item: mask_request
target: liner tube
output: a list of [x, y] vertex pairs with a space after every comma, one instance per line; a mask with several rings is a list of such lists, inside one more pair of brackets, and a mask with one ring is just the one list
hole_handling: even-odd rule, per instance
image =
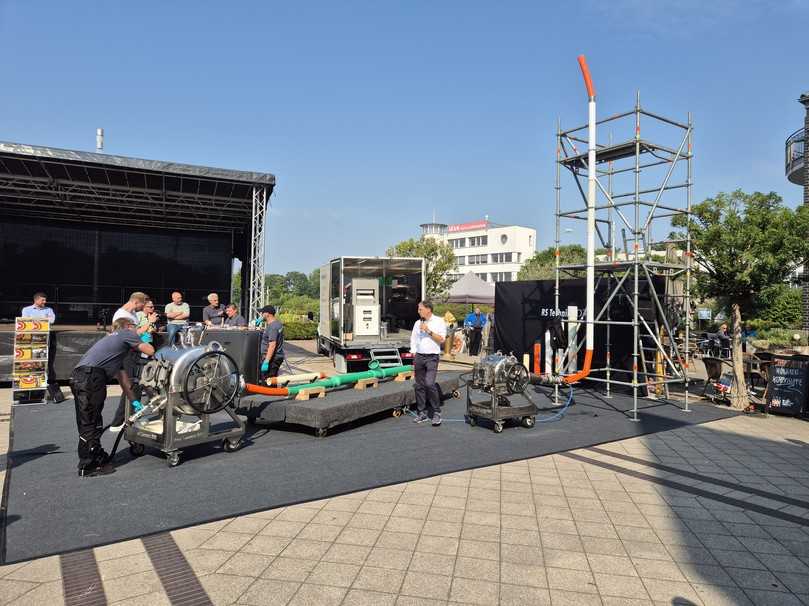
[[272, 386], [282, 386], [291, 383], [305, 383], [325, 378], [327, 376], [323, 373], [312, 372], [310, 373], [304, 373], [278, 376], [267, 379], [267, 383]]
[[594, 337], [595, 239], [596, 171], [596, 111], [595, 90], [584, 55], [580, 55], [578, 59], [588, 96], [588, 181], [587, 204], [587, 259], [586, 282], [586, 327], [585, 358], [583, 366], [577, 373], [563, 377], [563, 381], [567, 384], [572, 384], [588, 376], [591, 368], [594, 344]]
[[244, 389], [249, 393], [272, 396], [293, 396], [298, 394], [301, 390], [322, 387], [328, 389], [346, 385], [353, 384], [362, 379], [371, 378], [382, 378], [393, 377], [399, 374], [413, 370], [413, 365], [405, 365], [395, 367], [371, 370], [334, 376], [309, 383], [285, 387], [268, 387], [247, 383]]

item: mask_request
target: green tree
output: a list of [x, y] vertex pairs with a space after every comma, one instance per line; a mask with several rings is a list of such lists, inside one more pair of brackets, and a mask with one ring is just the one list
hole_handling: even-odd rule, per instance
[[265, 277], [265, 300], [269, 305], [280, 300], [286, 292], [285, 283], [285, 276], [278, 274], [267, 274]]
[[286, 274], [284, 278], [284, 288], [286, 293], [299, 296], [303, 296], [308, 295], [310, 283], [308, 277], [304, 273], [297, 271], [291, 271]]
[[[536, 253], [526, 261], [518, 273], [517, 280], [530, 280], [551, 279], [555, 278], [555, 247], [549, 247]], [[579, 244], [560, 246], [559, 251], [560, 265], [586, 264], [586, 249]], [[572, 278], [568, 273], [560, 272], [560, 279]]]
[[421, 257], [425, 259], [426, 269], [426, 297], [436, 299], [445, 296], [453, 281], [448, 274], [456, 267], [454, 253], [451, 246], [435, 239], [423, 237], [419, 239], [408, 239], [388, 248], [386, 252], [387, 256], [412, 257]]
[[[755, 311], [756, 302], [768, 288], [784, 283], [796, 267], [809, 261], [809, 207], [802, 206], [795, 210], [786, 207], [776, 193], [755, 192], [750, 194], [737, 190], [730, 193], [721, 193], [694, 206], [690, 225], [693, 257], [699, 271], [695, 272], [700, 291], [704, 296], [716, 298], [730, 307], [732, 322], [732, 352], [735, 384], [742, 387], [734, 390], [733, 407], [746, 408], [748, 403], [743, 372], [741, 344], [741, 331], [742, 317], [747, 317]], [[674, 227], [685, 227], [687, 218], [683, 214], [672, 221]]]
[[231, 290], [231, 302], [235, 302], [238, 306], [240, 304], [242, 291], [242, 279], [241, 272], [238, 272], [232, 275]]
[[309, 284], [308, 289], [308, 295], [314, 298], [319, 299], [320, 287], [320, 268], [315, 268], [309, 275], [308, 280]]
[[764, 288], [757, 300], [754, 312], [756, 319], [763, 321], [767, 326], [775, 328], [799, 328], [802, 320], [802, 294], [801, 289], [792, 287], [783, 283]]

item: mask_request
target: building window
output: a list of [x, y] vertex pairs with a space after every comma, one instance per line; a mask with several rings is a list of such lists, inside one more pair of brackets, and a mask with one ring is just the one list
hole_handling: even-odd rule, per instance
[[464, 248], [466, 245], [466, 239], [464, 238], [460, 238], [456, 239], [449, 239], [448, 242], [453, 249]]
[[487, 255], [483, 254], [484, 255], [468, 255], [468, 265], [481, 265], [487, 263]]
[[512, 263], [512, 253], [493, 253], [491, 256], [491, 263]]
[[456, 256], [455, 258], [456, 262], [456, 266], [462, 266], [466, 264], [466, 257], [464, 256]]
[[487, 281], [487, 274], [485, 273], [478, 273], [476, 274], [481, 280], [486, 281]]
[[488, 242], [488, 236], [483, 236], [469, 237], [469, 247], [478, 247], [487, 246]]
[[491, 272], [491, 282], [508, 282], [512, 281], [512, 272]]
[[530, 249], [533, 245], [533, 237], [529, 235], [529, 247]]
[[501, 244], [505, 245], [506, 244], [508, 240], [508, 236], [506, 234], [502, 234], [500, 239], [501, 243]]

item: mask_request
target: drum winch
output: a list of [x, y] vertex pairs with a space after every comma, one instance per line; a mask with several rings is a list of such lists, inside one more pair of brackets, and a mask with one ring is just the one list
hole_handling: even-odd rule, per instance
[[[494, 424], [493, 428], [496, 433], [502, 432], [506, 419], [519, 419], [524, 427], [534, 427], [537, 407], [524, 393], [531, 380], [528, 371], [513, 354], [504, 355], [501, 351], [484, 357], [473, 365], [472, 377], [467, 390], [467, 414], [470, 424], [475, 425], [480, 418], [491, 420]], [[528, 403], [515, 406], [508, 396], [520, 396]], [[473, 400], [472, 391], [490, 396], [485, 399]]]

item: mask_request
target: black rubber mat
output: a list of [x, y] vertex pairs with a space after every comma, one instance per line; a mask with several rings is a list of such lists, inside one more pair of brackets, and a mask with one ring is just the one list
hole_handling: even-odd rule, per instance
[[[415, 425], [410, 416], [392, 417], [389, 413], [335, 432], [327, 438], [316, 438], [311, 431], [283, 425], [252, 429], [245, 447], [234, 453], [225, 453], [219, 445], [205, 445], [186, 450], [181, 466], [169, 469], [158, 452], [133, 460], [125, 447], [116, 457], [117, 472], [97, 478], [78, 478], [76, 472], [76, 433], [73, 402], [13, 408], [13, 448], [5, 514], [5, 562], [12, 562], [104, 544], [270, 508], [456, 471], [578, 448], [733, 416], [729, 410], [695, 403], [690, 414], [683, 413], [676, 405], [642, 400], [640, 422], [629, 422], [627, 414], [632, 399], [617, 395], [608, 400], [596, 394], [577, 389], [574, 404], [561, 420], [527, 429], [513, 425], [497, 435], [484, 424], [473, 427], [463, 421], [465, 399], [446, 401], [443, 426]], [[551, 405], [545, 391], [537, 389], [533, 396], [542, 407]], [[104, 412], [109, 421], [116, 405], [111, 397]], [[111, 449], [113, 437], [105, 433], [105, 448]]]

